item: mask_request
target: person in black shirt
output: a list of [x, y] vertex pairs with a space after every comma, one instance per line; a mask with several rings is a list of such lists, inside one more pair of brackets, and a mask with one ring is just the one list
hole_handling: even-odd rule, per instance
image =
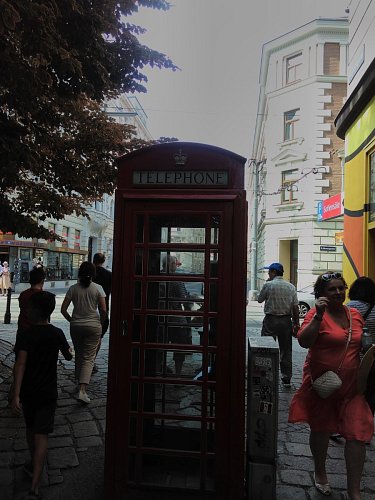
[[94, 282], [101, 285], [106, 295], [105, 301], [106, 303], [107, 315], [102, 327], [102, 338], [107, 331], [109, 326], [109, 319], [108, 315], [109, 309], [109, 300], [111, 292], [112, 275], [111, 271], [108, 270], [103, 267], [105, 260], [105, 255], [102, 253], [96, 253], [93, 258], [93, 262], [96, 268], [96, 275], [93, 279]]
[[51, 325], [48, 319], [54, 310], [56, 302], [54, 294], [41, 290], [30, 297], [29, 318], [31, 324], [30, 328], [20, 331], [17, 339], [15, 349], [17, 356], [15, 367], [15, 373], [14, 392], [12, 406], [14, 413], [20, 415], [23, 410], [26, 427], [26, 436], [31, 458], [32, 480], [31, 489], [25, 499], [39, 499], [39, 484], [47, 453], [48, 439], [48, 434], [53, 432], [54, 419], [57, 397], [57, 365], [59, 350], [67, 361], [72, 359], [71, 349], [62, 330]]

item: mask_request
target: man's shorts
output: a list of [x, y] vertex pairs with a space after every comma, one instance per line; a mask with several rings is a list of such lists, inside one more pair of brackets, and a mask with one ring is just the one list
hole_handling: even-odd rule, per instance
[[53, 400], [45, 402], [22, 400], [23, 413], [27, 429], [31, 430], [35, 434], [49, 434], [53, 432], [54, 424], [54, 419], [56, 407], [56, 401]]

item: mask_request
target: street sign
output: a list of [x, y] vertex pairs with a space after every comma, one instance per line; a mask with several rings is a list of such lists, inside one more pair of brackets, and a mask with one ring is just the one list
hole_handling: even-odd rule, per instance
[[321, 246], [320, 247], [320, 251], [331, 252], [336, 252], [336, 246], [332, 245], [323, 245]]

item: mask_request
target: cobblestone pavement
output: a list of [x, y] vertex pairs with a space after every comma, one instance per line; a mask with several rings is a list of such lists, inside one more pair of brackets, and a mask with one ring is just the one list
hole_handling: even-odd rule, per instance
[[[59, 398], [55, 421], [55, 432], [49, 438], [48, 470], [44, 478], [45, 486], [41, 490], [44, 500], [103, 500], [104, 439], [107, 377], [108, 347], [109, 336], [105, 335], [97, 360], [98, 372], [93, 375], [88, 391], [94, 400], [85, 407], [75, 399], [76, 387], [74, 382], [73, 363], [60, 359], [58, 365]], [[30, 483], [22, 467], [28, 456], [23, 419], [14, 417], [6, 405], [14, 357], [12, 350], [15, 337], [18, 309], [16, 295], [12, 297], [11, 314], [11, 324], [2, 324], [6, 300], [0, 302], [0, 500], [21, 500]], [[291, 390], [280, 386], [279, 403], [277, 476], [277, 500], [318, 500], [324, 498], [313, 487], [313, 464], [308, 442], [309, 432], [307, 426], [287, 424], [287, 416], [290, 400], [301, 380], [301, 369], [306, 352], [293, 340], [293, 363], [294, 373]], [[333, 488], [332, 500], [341, 498], [340, 492], [345, 491], [346, 482], [344, 456], [344, 441], [330, 444], [327, 465], [330, 482]], [[362, 500], [373, 500], [375, 496], [375, 444], [374, 440], [367, 447], [367, 455], [363, 480], [363, 491]], [[250, 302], [247, 313], [247, 332], [250, 340], [259, 336], [263, 310], [256, 302]], [[63, 329], [70, 343], [69, 326], [59, 312], [64, 292], [56, 290], [57, 298], [56, 310], [52, 317], [52, 323]]]

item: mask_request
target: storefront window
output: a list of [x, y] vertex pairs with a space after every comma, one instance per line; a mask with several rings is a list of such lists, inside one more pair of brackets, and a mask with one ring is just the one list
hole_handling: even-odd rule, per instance
[[370, 156], [370, 183], [369, 204], [369, 218], [370, 222], [374, 222], [375, 220], [375, 152], [373, 152]]
[[62, 280], [64, 280], [71, 279], [73, 274], [72, 263], [73, 263], [72, 254], [65, 253], [61, 253], [60, 256], [60, 276]]
[[73, 254], [73, 262], [72, 275], [72, 279], [77, 279], [78, 277], [78, 270], [84, 259], [84, 256], [79, 254]]
[[46, 276], [47, 280], [55, 280], [59, 279], [59, 253], [50, 251], [47, 253], [46, 270]]

